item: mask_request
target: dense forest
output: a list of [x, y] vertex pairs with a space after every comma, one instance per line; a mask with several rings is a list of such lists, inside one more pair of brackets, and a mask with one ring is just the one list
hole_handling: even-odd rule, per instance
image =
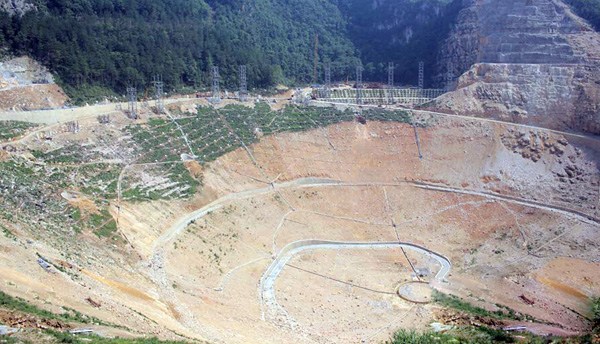
[[[354, 80], [355, 67], [361, 60], [365, 67], [365, 80], [385, 81], [388, 61], [394, 61], [397, 69], [396, 80], [405, 83], [416, 83], [416, 65], [423, 59], [428, 70], [434, 69], [435, 57], [431, 52], [447, 33], [451, 19], [445, 15], [448, 0], [384, 1], [382, 7], [373, 9], [363, 0], [137, 0], [30, 0], [37, 9], [22, 16], [13, 16], [0, 12], [0, 45], [15, 54], [27, 54], [44, 64], [54, 72], [69, 95], [80, 101], [111, 93], [123, 94], [126, 87], [132, 84], [142, 91], [156, 74], [161, 74], [168, 90], [198, 89], [210, 85], [210, 66], [219, 65], [224, 87], [233, 88], [237, 83], [238, 65], [248, 65], [248, 80], [251, 87], [264, 88], [280, 83], [295, 84], [312, 82], [315, 44], [318, 36], [318, 82], [323, 82], [323, 63], [331, 63], [333, 80]], [[397, 40], [397, 31], [411, 30], [410, 39]], [[377, 23], [400, 22], [380, 31]]]
[[349, 32], [350, 38], [360, 52], [360, 57], [365, 65], [365, 78], [373, 80], [387, 80], [387, 70], [389, 61], [394, 63], [396, 82], [403, 84], [416, 84], [418, 76], [418, 65], [421, 60], [425, 66], [425, 86], [433, 86], [433, 79], [436, 69], [437, 57], [436, 53], [443, 42], [447, 37], [459, 11], [463, 5], [463, 0], [441, 0], [395, 1], [388, 0], [376, 1], [354, 0], [338, 0], [338, 6], [349, 24]]
[[345, 23], [333, 4], [319, 0], [230, 0], [226, 1], [178, 0], [35, 0], [37, 10], [28, 12], [21, 17], [0, 13], [0, 44], [16, 54], [27, 54], [46, 65], [56, 74], [68, 93], [78, 99], [88, 99], [94, 95], [106, 94], [111, 90], [121, 94], [129, 84], [142, 89], [149, 84], [153, 75], [160, 74], [169, 90], [205, 87], [210, 83], [210, 66], [218, 64], [224, 85], [231, 87], [237, 83], [238, 65], [245, 64], [248, 68], [248, 81], [251, 86], [264, 88], [279, 83], [300, 83], [311, 82], [314, 38], [319, 34], [320, 60], [335, 60], [337, 77], [357, 64], [356, 52], [346, 33]]
[[[234, 88], [238, 82], [238, 65], [247, 64], [249, 86], [256, 88], [267, 88], [280, 83], [291, 85], [313, 82], [314, 47], [318, 36], [318, 83], [323, 81], [323, 63], [331, 63], [333, 80], [354, 80], [355, 65], [362, 62], [365, 68], [364, 80], [386, 82], [388, 61], [394, 63], [396, 84], [416, 84], [419, 60], [425, 63], [426, 86], [432, 86], [439, 46], [447, 36], [463, 4], [460, 0], [163, 0], [28, 0], [37, 8], [21, 16], [0, 12], [0, 53], [26, 54], [41, 62], [57, 75], [60, 83], [75, 101], [91, 100], [109, 94], [122, 94], [128, 85], [135, 86], [142, 92], [148, 87], [154, 75], [161, 74], [168, 91], [181, 91], [207, 88], [210, 83], [210, 67], [218, 64], [225, 89]], [[600, 27], [600, 0], [566, 0], [578, 14], [591, 22], [596, 28]]]

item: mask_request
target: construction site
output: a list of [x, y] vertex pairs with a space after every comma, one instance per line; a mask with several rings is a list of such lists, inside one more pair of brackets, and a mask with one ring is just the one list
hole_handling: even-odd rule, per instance
[[[595, 116], [582, 116], [581, 98], [595, 104], [596, 88], [582, 83], [583, 75], [597, 75], [598, 62], [591, 59], [567, 65], [556, 63], [479, 62], [455, 78], [456, 65], [448, 64], [443, 89], [424, 89], [424, 64], [418, 64], [418, 80], [394, 80], [394, 65], [390, 63], [387, 83], [372, 87], [362, 80], [363, 66], [356, 66], [355, 80], [345, 83], [332, 81], [330, 66], [323, 63], [324, 75], [315, 77], [316, 84], [262, 97], [249, 91], [245, 65], [239, 67], [238, 89], [224, 91], [217, 66], [211, 66], [211, 90], [207, 93], [165, 96], [162, 76], [152, 76], [153, 96], [141, 100], [137, 88], [128, 86], [125, 101], [66, 108], [64, 94], [56, 84], [7, 84], [0, 91], [0, 294], [45, 310], [32, 317], [15, 310], [0, 309], [0, 330], [25, 340], [43, 343], [44, 336], [25, 330], [35, 328], [123, 338], [155, 337], [188, 342], [240, 343], [380, 343], [390, 339], [399, 329], [442, 332], [462, 326], [485, 326], [498, 331], [516, 331], [521, 336], [578, 336], [589, 332], [594, 320], [589, 301], [600, 296], [600, 145]], [[538, 79], [505, 74], [514, 69], [523, 75], [548, 72]], [[44, 99], [35, 98], [38, 85], [49, 93]], [[14, 94], [25, 94], [15, 103]]]
[[[162, 99], [139, 103], [132, 89], [129, 103], [45, 111], [43, 117], [34, 113], [3, 112], [4, 120], [16, 115], [39, 119], [38, 123], [3, 122], [2, 166], [2, 210], [4, 236], [0, 238], [4, 291], [51, 309], [67, 307], [104, 322], [91, 322], [92, 331], [109, 336], [151, 334], [166, 338], [234, 343], [265, 341], [318, 343], [339, 342], [378, 342], [387, 339], [399, 328], [424, 330], [432, 323], [444, 324], [454, 317], [433, 301], [437, 294], [452, 295], [491, 312], [509, 310], [517, 315], [500, 321], [501, 327], [521, 327], [538, 334], [575, 334], [587, 328], [587, 299], [600, 292], [597, 233], [600, 201], [599, 142], [595, 137], [485, 119], [450, 115], [413, 108], [435, 92], [393, 90], [333, 89], [300, 90], [264, 100], [245, 94], [242, 100], [224, 99], [216, 81], [210, 98]], [[382, 107], [370, 99], [397, 99]], [[310, 95], [321, 92], [331, 97], [310, 100]], [[155, 80], [158, 95], [163, 85]]]

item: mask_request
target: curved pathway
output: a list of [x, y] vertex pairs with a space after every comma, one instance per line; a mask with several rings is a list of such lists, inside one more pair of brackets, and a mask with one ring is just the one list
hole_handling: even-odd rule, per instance
[[274, 287], [275, 282], [286, 265], [294, 256], [309, 250], [334, 250], [379, 249], [402, 248], [411, 250], [434, 259], [442, 266], [433, 279], [439, 282], [444, 281], [450, 272], [451, 264], [447, 258], [424, 247], [408, 243], [398, 242], [348, 242], [317, 240], [301, 240], [290, 243], [283, 248], [264, 273], [260, 281], [259, 288], [262, 316], [263, 320], [279, 321], [284, 321], [294, 330], [297, 326], [296, 322], [292, 319], [281, 305], [277, 302]]

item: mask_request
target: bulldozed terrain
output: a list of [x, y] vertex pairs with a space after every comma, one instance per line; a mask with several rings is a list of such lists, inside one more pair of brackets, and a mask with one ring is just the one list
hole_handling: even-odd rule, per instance
[[[140, 119], [130, 120], [119, 110], [104, 118], [84, 116], [75, 121], [48, 125], [2, 122], [0, 153], [0, 290], [55, 313], [78, 311], [77, 324], [59, 324], [64, 328], [86, 326], [105, 336], [156, 336], [166, 339], [231, 343], [265, 342], [280, 343], [381, 342], [400, 329], [428, 330], [432, 322], [452, 325], [475, 322], [433, 300], [448, 294], [502, 317], [493, 324], [497, 327], [521, 326], [536, 334], [574, 335], [588, 331], [591, 325], [590, 298], [600, 295], [600, 142], [597, 137], [559, 132], [536, 127], [422, 111], [365, 109], [366, 125], [356, 121], [353, 110], [322, 104], [315, 106], [290, 105], [274, 111], [265, 103], [197, 107], [191, 102], [170, 105], [167, 116], [144, 111]], [[7, 316], [0, 315], [0, 323], [20, 327]]]

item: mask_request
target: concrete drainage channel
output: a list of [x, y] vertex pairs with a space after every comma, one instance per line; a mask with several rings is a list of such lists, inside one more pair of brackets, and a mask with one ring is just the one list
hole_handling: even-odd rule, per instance
[[[311, 250], [380, 249], [401, 248], [414, 251], [420, 254], [433, 258], [440, 264], [441, 268], [435, 275], [434, 280], [438, 282], [444, 281], [450, 272], [451, 264], [448, 259], [432, 251], [420, 246], [408, 243], [396, 242], [345, 242], [318, 240], [301, 240], [286, 245], [280, 252], [267, 269], [261, 278], [259, 286], [259, 292], [261, 304], [262, 319], [276, 322], [280, 324], [284, 323], [293, 329], [297, 329], [297, 323], [277, 301], [274, 288], [275, 281], [289, 261], [296, 255], [302, 252]], [[397, 290], [399, 296], [408, 301], [412, 301], [400, 295], [401, 290], [400, 285]]]

